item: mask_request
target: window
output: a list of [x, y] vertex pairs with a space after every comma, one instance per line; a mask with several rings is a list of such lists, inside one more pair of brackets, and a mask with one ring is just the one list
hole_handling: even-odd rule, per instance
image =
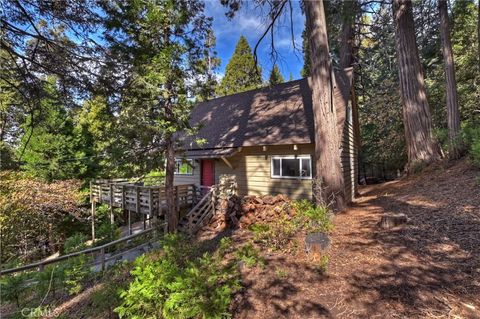
[[175, 174], [180, 175], [193, 175], [193, 160], [189, 159], [186, 160], [178, 159], [176, 160], [175, 161]]
[[311, 157], [308, 155], [303, 155], [301, 156], [273, 156], [271, 160], [271, 176], [275, 178], [296, 178], [309, 179], [312, 177], [311, 168]]

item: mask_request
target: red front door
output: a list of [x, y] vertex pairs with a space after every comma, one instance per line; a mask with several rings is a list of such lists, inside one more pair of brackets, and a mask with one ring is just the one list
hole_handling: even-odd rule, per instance
[[212, 160], [202, 160], [201, 163], [201, 185], [210, 187], [210, 186], [214, 185], [214, 161]]

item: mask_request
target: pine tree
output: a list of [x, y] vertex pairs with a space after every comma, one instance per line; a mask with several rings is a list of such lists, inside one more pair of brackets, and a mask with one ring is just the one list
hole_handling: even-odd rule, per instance
[[419, 164], [428, 164], [439, 159], [440, 157], [438, 146], [432, 136], [432, 119], [427, 98], [422, 67], [420, 62], [415, 33], [412, 6], [411, 0], [393, 0], [393, 13], [395, 25], [396, 45], [398, 72], [400, 83], [400, 90], [402, 98], [404, 114], [404, 122], [408, 160], [408, 169], [412, 169]]
[[[66, 107], [60, 102], [59, 93], [57, 89], [57, 83], [55, 78], [49, 77], [43, 89], [48, 95], [41, 100], [38, 108], [28, 117], [23, 125], [25, 132], [18, 149], [20, 161], [24, 162], [22, 168], [32, 175], [48, 180], [72, 178], [81, 175], [85, 168], [78, 164], [75, 159], [76, 151], [73, 132], [73, 121]], [[32, 121], [36, 125], [31, 125]]]
[[255, 63], [251, 48], [248, 43], [245, 37], [241, 36], [236, 46], [234, 53], [226, 67], [225, 75], [221, 82], [221, 83], [217, 90], [217, 94], [221, 96], [233, 94], [242, 92], [257, 88], [262, 85], [261, 71], [260, 67], [255, 68]]
[[[189, 126], [188, 119], [193, 102], [188, 98], [199, 91], [198, 86], [206, 81], [204, 62], [211, 56], [211, 20], [204, 15], [204, 3], [193, 0], [175, 0], [155, 1], [151, 0], [128, 3], [106, 3], [106, 10], [110, 17], [108, 34], [112, 46], [111, 50], [121, 58], [130, 57], [126, 62], [133, 67], [126, 74], [124, 94], [121, 101], [120, 122], [123, 131], [128, 134], [124, 140], [129, 140], [136, 159], [142, 158], [142, 166], [160, 162], [165, 163], [165, 193], [169, 230], [174, 231], [178, 223], [178, 214], [175, 207], [174, 196], [174, 176], [176, 144], [176, 132], [188, 130]], [[122, 44], [117, 41], [119, 37], [125, 39]]]
[[450, 37], [450, 24], [448, 15], [447, 2], [446, 0], [438, 0], [438, 6], [440, 18], [440, 31], [442, 42], [442, 51], [444, 59], [444, 66], [446, 78], [446, 95], [447, 119], [450, 147], [450, 152], [449, 156], [452, 158], [457, 158], [461, 155], [459, 153], [458, 136], [460, 129], [460, 118], [456, 85], [455, 72], [455, 68], [453, 60], [453, 52]]
[[305, 1], [305, 10], [308, 40], [310, 52], [311, 77], [312, 83], [312, 104], [315, 127], [315, 156], [316, 177], [322, 182], [322, 188], [320, 194], [316, 194], [317, 204], [324, 204], [328, 201], [333, 199], [335, 208], [340, 211], [344, 209], [345, 203], [344, 181], [341, 166], [339, 149], [340, 145], [339, 136], [337, 130], [337, 116], [334, 108], [332, 107], [329, 95], [331, 88], [331, 80], [330, 75], [331, 65], [327, 32], [326, 20], [323, 1]]
[[275, 64], [274, 64], [269, 77], [269, 83], [271, 86], [285, 82], [283, 77], [277, 65]]

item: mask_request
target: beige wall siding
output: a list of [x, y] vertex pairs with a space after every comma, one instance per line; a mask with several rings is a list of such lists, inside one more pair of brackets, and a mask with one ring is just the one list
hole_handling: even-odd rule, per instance
[[268, 146], [267, 151], [263, 151], [262, 146], [254, 147], [245, 147], [238, 153], [227, 159], [233, 167], [233, 170], [221, 159], [215, 160], [215, 178], [217, 184], [220, 174], [232, 174], [236, 176], [238, 187], [238, 192], [240, 196], [249, 195], [272, 195], [283, 194], [295, 199], [302, 198], [312, 199], [312, 179], [276, 178], [271, 178], [271, 157], [277, 155], [312, 155], [312, 173], [315, 172], [313, 156], [314, 146], [313, 144], [298, 145], [298, 150], [294, 151], [293, 145], [273, 146]]
[[180, 175], [175, 174], [174, 179], [174, 185], [193, 184], [200, 185], [200, 165], [199, 161], [194, 160], [193, 163], [194, 168], [193, 169], [193, 174], [191, 175]]

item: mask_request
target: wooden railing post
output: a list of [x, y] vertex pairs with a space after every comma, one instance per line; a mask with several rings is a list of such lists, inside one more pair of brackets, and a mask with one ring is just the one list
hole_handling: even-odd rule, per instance
[[193, 235], [193, 223], [192, 219], [193, 214], [189, 214], [188, 219], [188, 231], [189, 235]]
[[100, 256], [101, 266], [101, 270], [104, 271], [105, 269], [105, 249], [103, 246], [100, 251]]
[[92, 242], [96, 241], [95, 240], [95, 216], [96, 206], [96, 202], [94, 199], [91, 203], [91, 213], [92, 221], [91, 228], [92, 238]]
[[114, 202], [113, 185], [114, 184], [110, 183], [110, 221], [111, 225], [114, 225], [114, 206], [113, 208]]

